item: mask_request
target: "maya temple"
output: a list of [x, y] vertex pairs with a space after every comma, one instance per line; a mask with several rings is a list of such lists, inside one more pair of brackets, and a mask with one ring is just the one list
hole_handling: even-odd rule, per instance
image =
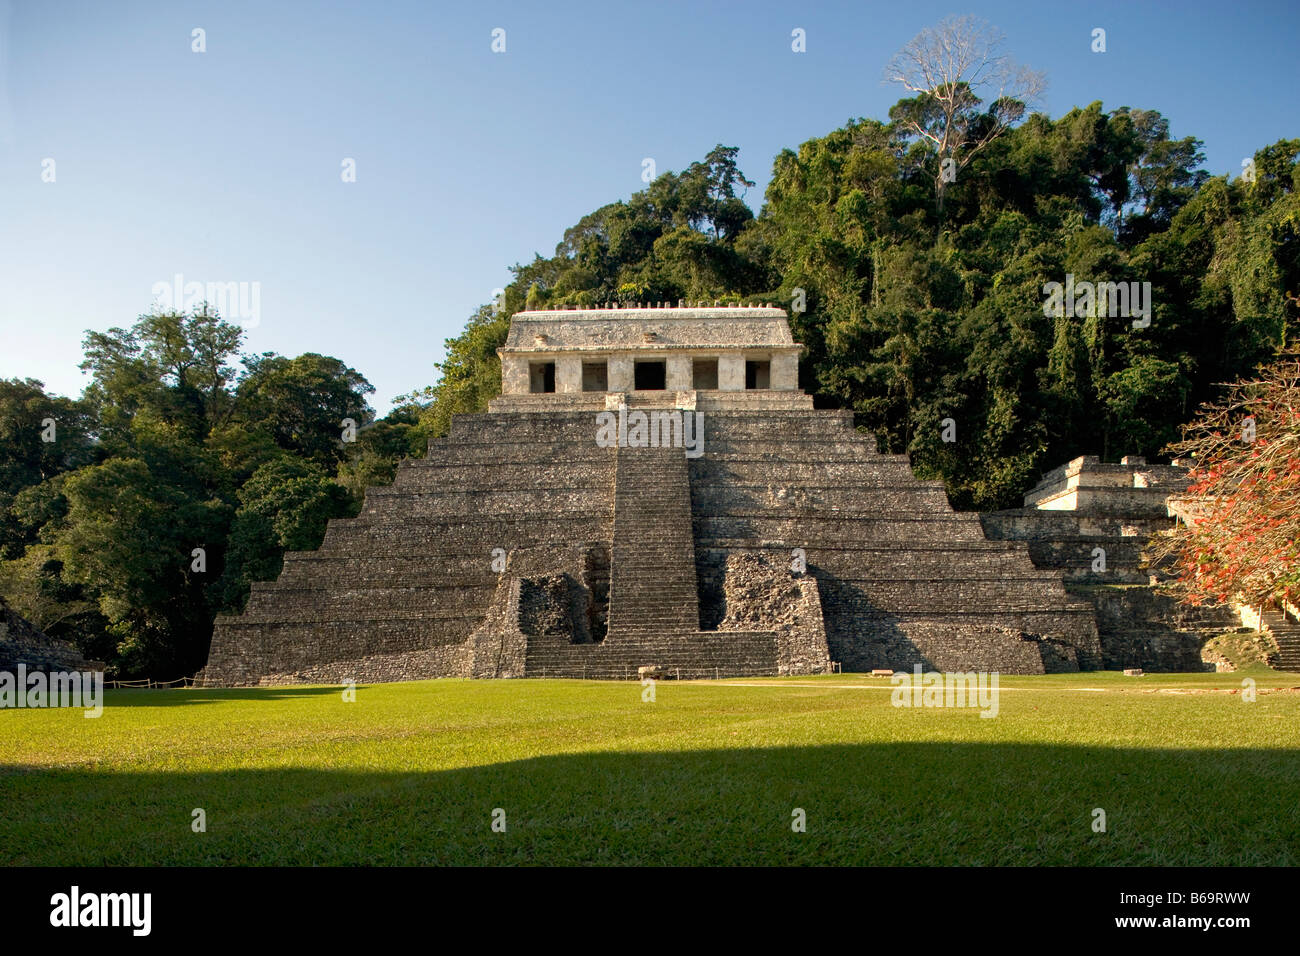
[[[1128, 666], [1170, 670], [1202, 669], [1197, 638], [1223, 622], [1192, 619], [1152, 592], [1139, 554], [1147, 535], [1169, 524], [1165, 496], [1180, 487], [1178, 468], [1080, 458], [1047, 475], [1022, 508], [985, 515], [953, 512], [941, 482], [917, 480], [906, 456], [880, 453], [873, 438], [854, 429], [851, 411], [819, 410], [798, 387], [799, 347], [782, 309], [766, 306], [530, 310], [513, 316], [501, 359], [503, 388], [486, 413], [456, 416], [447, 436], [432, 441], [425, 459], [403, 461], [391, 486], [370, 488], [357, 518], [332, 520], [317, 551], [286, 553], [279, 580], [254, 584], [244, 614], [218, 617], [201, 685], [218, 686], [473, 677], [635, 678], [642, 666], [682, 679], [914, 668], [1027, 674]], [[1097, 570], [1099, 547], [1111, 558]]]

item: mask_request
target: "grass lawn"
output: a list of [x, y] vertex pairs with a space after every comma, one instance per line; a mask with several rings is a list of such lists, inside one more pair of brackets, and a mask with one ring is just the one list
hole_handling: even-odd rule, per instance
[[[640, 684], [572, 681], [434, 681], [359, 687], [353, 704], [335, 687], [233, 690], [109, 690], [102, 718], [86, 720], [80, 710], [0, 710], [0, 864], [908, 864], [1295, 865], [1300, 856], [1300, 678], [1258, 668], [1232, 674], [1124, 676], [1109, 673], [1002, 678], [998, 717], [981, 719], [977, 710], [894, 708], [889, 681], [855, 674], [808, 678], [658, 684], [654, 703], [643, 703]], [[1258, 699], [1247, 703], [1240, 692], [1245, 675], [1258, 681]], [[206, 811], [207, 833], [191, 832], [194, 808]], [[1093, 808], [1105, 809], [1107, 833], [1093, 833]], [[806, 833], [791, 832], [793, 809], [806, 811]], [[506, 832], [491, 831], [493, 808], [505, 810]]]

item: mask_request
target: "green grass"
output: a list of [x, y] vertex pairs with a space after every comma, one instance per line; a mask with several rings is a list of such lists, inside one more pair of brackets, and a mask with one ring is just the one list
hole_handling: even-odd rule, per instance
[[[892, 708], [889, 681], [857, 675], [710, 683], [660, 682], [655, 703], [643, 703], [639, 684], [560, 681], [437, 681], [360, 687], [352, 704], [334, 687], [214, 691], [111, 691], [99, 720], [68, 710], [0, 710], [0, 864], [535, 864], [539, 863], [1293, 865], [1300, 861], [1300, 694], [1300, 676], [1256, 668], [1231, 674], [1124, 676], [1103, 673], [1002, 678], [999, 716], [985, 720], [976, 710]], [[1261, 692], [1252, 704], [1239, 693], [1244, 676], [1255, 679]], [[207, 833], [191, 832], [191, 810], [206, 810]], [[791, 832], [791, 812], [806, 810], [807, 833]], [[1092, 832], [1092, 810], [1106, 810], [1107, 833]], [[506, 810], [506, 833], [491, 832], [491, 813]]]

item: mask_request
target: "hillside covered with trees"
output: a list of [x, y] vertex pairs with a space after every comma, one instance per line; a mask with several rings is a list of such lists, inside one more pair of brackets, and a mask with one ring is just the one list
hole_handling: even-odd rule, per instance
[[[860, 120], [777, 156], [762, 212], [754, 217], [737, 195], [746, 182], [733, 148], [720, 146], [680, 174], [664, 174], [640, 193], [592, 212], [566, 231], [553, 256], [517, 266], [499, 308], [484, 305], [449, 345], [441, 382], [424, 394], [424, 419], [435, 433], [445, 429], [451, 414], [481, 409], [500, 385], [495, 349], [504, 342], [510, 314], [526, 307], [691, 300], [765, 301], [791, 310], [801, 289], [807, 310], [791, 314], [795, 337], [807, 347], [800, 384], [823, 404], [851, 408], [888, 451], [910, 453], [919, 476], [943, 478], [957, 508], [1011, 507], [1043, 471], [1079, 454], [1156, 456], [1219, 384], [1246, 374], [1297, 336], [1300, 281], [1300, 140], [1280, 141], [1255, 154], [1253, 181], [1206, 175], [1197, 139], [1172, 140], [1160, 113], [1094, 104], [1055, 120], [1036, 113], [989, 144], [948, 186], [942, 213], [936, 203], [932, 150], [894, 123]], [[1046, 316], [1044, 286], [1068, 280], [1151, 283], [1150, 326], [1136, 330], [1129, 318], [1102, 314]], [[942, 442], [940, 421], [954, 419], [958, 441]], [[906, 100], [891, 111], [898, 118], [913, 109]]]

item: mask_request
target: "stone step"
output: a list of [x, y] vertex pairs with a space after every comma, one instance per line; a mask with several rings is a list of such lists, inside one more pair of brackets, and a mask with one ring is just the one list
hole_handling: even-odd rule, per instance
[[588, 517], [594, 509], [608, 509], [608, 490], [603, 487], [577, 487], [571, 488], [539, 489], [506, 492], [498, 491], [467, 492], [462, 490], [446, 492], [417, 491], [406, 489], [382, 489], [368, 494], [359, 517], [376, 520], [403, 518], [413, 515], [443, 518], [513, 517], [522, 513], [534, 513], [564, 517]]
[[386, 522], [357, 519], [339, 519], [330, 522], [321, 546], [323, 551], [359, 554], [378, 548], [386, 552], [402, 554], [419, 553], [426, 550], [459, 549], [468, 554], [500, 547], [507, 551], [550, 544], [563, 548], [573, 541], [608, 539], [613, 517], [599, 514], [586, 517], [562, 517], [523, 514], [513, 521], [483, 517], [414, 521], [405, 520]]
[[722, 538], [755, 537], [784, 540], [789, 544], [807, 549], [835, 547], [845, 543], [867, 541], [907, 545], [921, 539], [936, 544], [984, 541], [978, 525], [955, 515], [934, 517], [917, 515], [913, 517], [839, 514], [831, 516], [802, 512], [779, 514], [751, 512], [745, 514], [697, 515], [695, 519], [696, 534], [702, 538]]
[[[493, 570], [491, 550], [480, 550], [474, 553], [454, 552], [372, 555], [360, 555], [325, 552], [287, 552], [278, 582], [285, 585], [322, 586], [334, 582], [346, 582], [349, 586], [364, 587], [424, 583], [437, 587], [481, 584], [496, 580], [497, 572]], [[256, 590], [268, 582], [255, 582], [252, 588]]]
[[635, 635], [611, 633], [604, 643], [591, 645], [574, 645], [550, 642], [529, 642], [525, 675], [531, 677], [564, 677], [597, 679], [636, 679], [638, 667], [654, 664], [683, 679], [697, 679], [727, 676], [751, 676], [774, 673], [776, 666], [775, 635], [767, 632], [715, 632], [675, 633], [662, 631], [646, 631]]
[[435, 606], [384, 606], [364, 601], [351, 609], [323, 608], [308, 604], [297, 604], [283, 601], [259, 606], [252, 604], [236, 619], [239, 626], [271, 624], [320, 624], [350, 626], [386, 621], [417, 622], [426, 628], [428, 633], [442, 632], [448, 628], [469, 630], [481, 620], [487, 609], [487, 600], [474, 604], [466, 597], [465, 603], [450, 607], [445, 603]]
[[743, 485], [696, 486], [691, 493], [695, 511], [724, 514], [786, 508], [817, 509], [822, 515], [851, 514], [870, 514], [876, 516], [902, 506], [901, 510], [919, 513], [943, 512], [949, 508], [947, 496], [942, 486], [919, 486], [903, 490], [880, 486], [871, 488], [849, 485], [828, 485], [816, 487], [775, 482], [766, 486]]

